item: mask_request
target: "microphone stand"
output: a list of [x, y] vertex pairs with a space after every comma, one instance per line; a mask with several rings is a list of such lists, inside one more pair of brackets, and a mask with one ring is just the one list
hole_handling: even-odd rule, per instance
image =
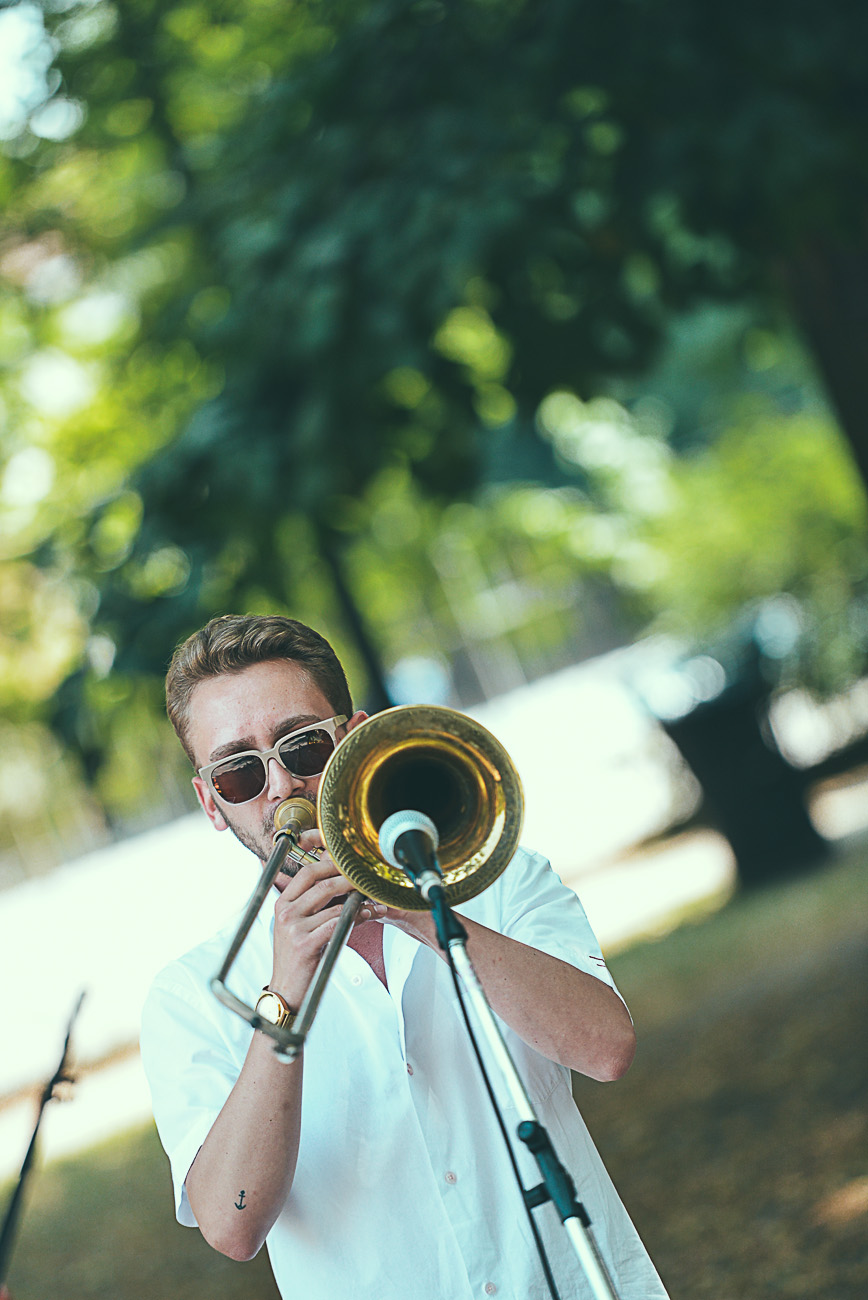
[[591, 1231], [591, 1220], [576, 1198], [574, 1184], [555, 1153], [548, 1134], [538, 1120], [466, 950], [467, 932], [447, 903], [442, 871], [437, 859], [439, 832], [431, 818], [417, 810], [407, 809], [390, 814], [379, 829], [379, 845], [385, 861], [403, 870], [423, 899], [431, 905], [438, 941], [467, 990], [477, 1018], [520, 1118], [517, 1135], [536, 1159], [544, 1180], [533, 1189], [521, 1189], [528, 1211], [551, 1200], [563, 1223], [596, 1300], [619, 1300]]
[[558, 1213], [597, 1300], [619, 1300], [591, 1231], [591, 1221], [584, 1208], [576, 1199], [573, 1181], [556, 1155], [547, 1132], [537, 1117], [466, 950], [467, 932], [446, 901], [443, 884], [427, 872], [426, 876], [414, 882], [431, 904], [438, 940], [443, 951], [449, 954], [468, 994], [476, 1016], [520, 1118], [517, 1135], [536, 1159], [542, 1175], [542, 1183], [523, 1192], [526, 1205], [532, 1209], [551, 1200]]
[[0, 1300], [8, 1294], [5, 1283], [23, 1203], [24, 1194], [37, 1152], [37, 1141], [44, 1112], [49, 1102], [55, 1098], [61, 1084], [74, 1082], [74, 1077], [69, 1068], [69, 1061], [73, 1027], [84, 998], [82, 990], [69, 1020], [59, 1063], [54, 1073], [45, 1085], [42, 1092], [35, 1125], [21, 1168], [18, 1180], [10, 1199], [0, 1232]]

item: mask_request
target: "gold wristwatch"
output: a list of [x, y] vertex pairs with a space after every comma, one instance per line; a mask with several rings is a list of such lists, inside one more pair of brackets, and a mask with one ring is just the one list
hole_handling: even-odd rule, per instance
[[297, 1012], [292, 1009], [281, 995], [265, 987], [255, 1003], [255, 1011], [263, 1020], [282, 1028], [292, 1028], [293, 1023]]

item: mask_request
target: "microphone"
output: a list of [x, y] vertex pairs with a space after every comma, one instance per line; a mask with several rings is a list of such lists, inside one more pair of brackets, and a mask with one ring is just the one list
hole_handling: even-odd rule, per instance
[[424, 899], [429, 902], [431, 888], [442, 885], [443, 875], [437, 860], [436, 851], [439, 845], [439, 835], [435, 823], [424, 813], [414, 810], [401, 810], [390, 815], [380, 827], [379, 836], [380, 850], [386, 862], [404, 872]]

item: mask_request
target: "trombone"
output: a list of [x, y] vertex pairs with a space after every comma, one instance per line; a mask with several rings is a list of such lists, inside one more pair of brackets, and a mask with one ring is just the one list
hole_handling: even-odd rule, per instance
[[[438, 856], [446, 902], [451, 906], [466, 901], [489, 886], [507, 866], [517, 847], [523, 815], [523, 797], [520, 779], [504, 747], [480, 723], [443, 706], [399, 706], [370, 717], [346, 735], [336, 747], [321, 776], [316, 808], [307, 796], [293, 796], [279, 805], [275, 813], [274, 846], [221, 967], [210, 983], [220, 1002], [274, 1039], [274, 1050], [282, 1060], [292, 1061], [301, 1053], [331, 973], [365, 898], [402, 910], [425, 910], [430, 906], [402, 870], [384, 861], [379, 842], [379, 830], [390, 815], [407, 810], [422, 812], [434, 822], [439, 836]], [[287, 856], [300, 866], [320, 856], [300, 849], [299, 836], [317, 824], [338, 870], [353, 885], [291, 1028], [268, 1023], [227, 988], [227, 975]]]

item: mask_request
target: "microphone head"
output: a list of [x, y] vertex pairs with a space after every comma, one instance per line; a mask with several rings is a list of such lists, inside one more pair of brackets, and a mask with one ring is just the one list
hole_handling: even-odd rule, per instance
[[439, 835], [435, 823], [424, 813], [414, 810], [402, 810], [392, 814], [382, 823], [379, 833], [379, 847], [384, 860], [390, 865], [399, 869], [403, 869], [395, 854], [395, 847], [400, 836], [409, 831], [421, 831], [431, 840], [435, 851], [439, 845]]

